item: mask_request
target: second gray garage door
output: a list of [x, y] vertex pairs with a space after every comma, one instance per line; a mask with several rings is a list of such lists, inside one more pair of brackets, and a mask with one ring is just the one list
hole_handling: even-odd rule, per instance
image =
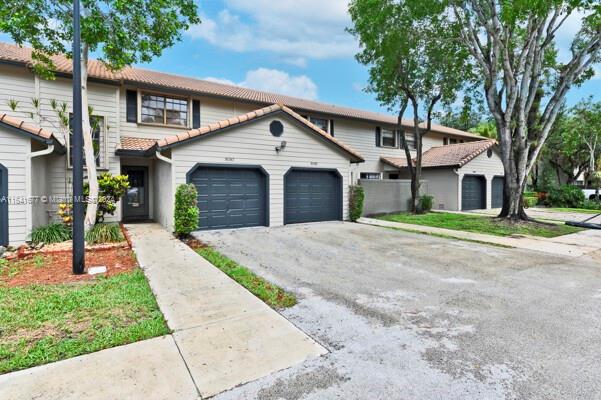
[[464, 176], [462, 182], [462, 210], [486, 209], [486, 181], [484, 177], [480, 176]]
[[293, 169], [286, 174], [284, 181], [284, 224], [337, 220], [342, 220], [342, 179], [337, 172], [327, 170]]
[[240, 168], [213, 166], [197, 166], [188, 175], [188, 181], [196, 186], [198, 193], [198, 207], [200, 211], [199, 230], [205, 230], [235, 228], [258, 226], [267, 226], [267, 201], [268, 197], [267, 188], [267, 178], [264, 172], [258, 167], [248, 167]]
[[491, 197], [492, 204], [492, 208], [503, 208], [503, 201], [504, 181], [504, 177], [494, 177], [492, 181], [492, 194], [491, 192], [492, 198]]

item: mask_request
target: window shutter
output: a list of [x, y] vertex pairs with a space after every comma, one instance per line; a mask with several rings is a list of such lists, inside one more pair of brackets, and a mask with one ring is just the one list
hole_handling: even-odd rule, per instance
[[128, 122], [137, 123], [137, 92], [132, 90], [126, 90], [126, 121]]
[[376, 127], [375, 132], [375, 139], [376, 147], [381, 147], [381, 127]]
[[192, 118], [192, 125], [193, 129], [200, 128], [201, 124], [200, 115], [200, 101], [198, 100], [193, 100], [192, 105]]
[[403, 149], [402, 138], [402, 136], [401, 131], [397, 131], [397, 137], [398, 147], [399, 149]]
[[332, 118], [330, 121], [329, 132], [332, 137], [335, 136], [334, 129], [334, 121]]

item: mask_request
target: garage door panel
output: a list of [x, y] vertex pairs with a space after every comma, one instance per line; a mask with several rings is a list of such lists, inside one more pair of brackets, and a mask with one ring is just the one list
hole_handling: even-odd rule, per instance
[[200, 230], [235, 228], [266, 225], [267, 208], [266, 203], [267, 192], [266, 187], [266, 176], [257, 168], [201, 167], [190, 174], [189, 181], [197, 187], [198, 193], [198, 205], [200, 212]]
[[332, 171], [312, 170], [293, 170], [287, 174], [285, 181], [284, 220], [286, 224], [306, 222], [312, 222], [332, 220], [337, 220], [341, 219], [341, 209], [342, 205], [341, 192], [341, 177]]
[[464, 176], [462, 182], [462, 210], [486, 209], [486, 180], [481, 176]]
[[495, 177], [492, 182], [492, 208], [502, 208], [503, 206], [504, 177]]

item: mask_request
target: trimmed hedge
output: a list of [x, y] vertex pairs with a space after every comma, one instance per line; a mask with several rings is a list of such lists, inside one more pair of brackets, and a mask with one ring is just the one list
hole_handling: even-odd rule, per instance
[[175, 197], [174, 220], [174, 226], [175, 234], [179, 237], [183, 237], [187, 236], [192, 232], [198, 229], [199, 225], [199, 210], [197, 206], [197, 197], [198, 195], [196, 187], [192, 184], [182, 184], [177, 187]]
[[354, 222], [358, 220], [361, 216], [363, 211], [364, 201], [364, 191], [363, 187], [357, 185], [353, 185], [349, 187], [349, 214], [350, 220]]

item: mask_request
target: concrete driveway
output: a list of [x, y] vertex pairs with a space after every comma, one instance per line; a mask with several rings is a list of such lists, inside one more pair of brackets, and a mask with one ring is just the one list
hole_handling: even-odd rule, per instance
[[562, 258], [521, 250], [499, 248], [356, 224], [336, 222], [282, 227], [201, 233], [197, 236], [232, 258], [299, 295], [300, 303], [282, 314], [330, 350], [328, 355], [277, 373], [219, 395], [219, 399], [521, 399], [597, 399], [601, 390], [601, 265], [591, 261]]

